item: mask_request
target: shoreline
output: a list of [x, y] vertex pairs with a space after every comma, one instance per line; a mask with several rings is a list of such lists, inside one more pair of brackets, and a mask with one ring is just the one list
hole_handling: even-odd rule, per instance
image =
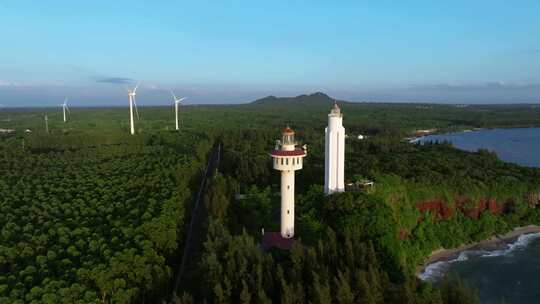
[[486, 130], [505, 129], [521, 129], [540, 128], [540, 126], [532, 124], [533, 125], [527, 125], [503, 126], [479, 127], [473, 127], [465, 129], [448, 131], [449, 130], [443, 130], [423, 135], [419, 136], [414, 135], [407, 137], [403, 138], [403, 140], [409, 143], [414, 144], [418, 142], [421, 139], [428, 136], [437, 135], [446, 135], [464, 133], [478, 131]]
[[507, 233], [502, 235], [495, 235], [486, 240], [465, 245], [450, 249], [446, 249], [442, 248], [432, 251], [430, 255], [425, 259], [424, 263], [416, 267], [415, 275], [418, 277], [421, 273], [423, 273], [428, 266], [434, 263], [453, 260], [458, 258], [461, 252], [469, 250], [478, 250], [493, 251], [506, 248], [508, 244], [515, 242], [520, 236], [533, 233], [540, 233], [540, 225], [527, 225], [529, 226], [517, 227]]

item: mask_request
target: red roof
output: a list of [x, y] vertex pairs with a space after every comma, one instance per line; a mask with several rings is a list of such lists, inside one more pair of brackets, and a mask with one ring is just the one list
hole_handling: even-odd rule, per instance
[[288, 151], [282, 150], [275, 150], [271, 151], [271, 155], [274, 156], [301, 156], [305, 155], [305, 154], [304, 150], [299, 149], [295, 149], [295, 150]]
[[288, 126], [283, 130], [283, 132], [281, 133], [286, 134], [293, 134], [295, 133], [293, 129]]
[[296, 241], [292, 238], [283, 238], [279, 232], [266, 232], [263, 236], [261, 243], [261, 245], [264, 250], [269, 250], [269, 249], [274, 247], [285, 250], [290, 250], [295, 242]]

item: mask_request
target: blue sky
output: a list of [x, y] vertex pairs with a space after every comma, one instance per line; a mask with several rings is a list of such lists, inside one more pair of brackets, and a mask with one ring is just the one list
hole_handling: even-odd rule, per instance
[[142, 105], [167, 104], [169, 100], [168, 89], [173, 88], [193, 103], [231, 103], [246, 102], [268, 95], [286, 96], [322, 91], [336, 97], [356, 101], [405, 101], [471, 103], [540, 102], [540, 1], [234, 1], [46, 1], [0, 0], [0, 104], [8, 106], [57, 105], [67, 95], [74, 105], [90, 105], [123, 104], [127, 102], [124, 89], [127, 83], [142, 82], [137, 101]]

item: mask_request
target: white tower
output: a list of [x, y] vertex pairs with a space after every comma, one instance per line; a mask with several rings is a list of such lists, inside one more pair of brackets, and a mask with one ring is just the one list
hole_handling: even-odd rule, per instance
[[178, 110], [178, 108], [181, 102], [187, 98], [188, 97], [177, 98], [172, 90], [171, 91], [171, 95], [172, 93], [173, 100], [175, 107], [175, 114], [176, 130], [179, 130]]
[[336, 102], [333, 107], [328, 115], [328, 125], [325, 129], [325, 183], [324, 190], [326, 194], [331, 194], [335, 192], [344, 192], [344, 169], [345, 147], [345, 130], [342, 124], [343, 117]]
[[66, 97], [63, 104], [60, 106], [62, 106], [63, 114], [63, 122], [65, 123], [67, 121], [66, 118], [66, 109], [69, 113], [69, 109], [67, 105], [68, 98]]
[[138, 87], [138, 83], [133, 90], [127, 89], [129, 101], [130, 111], [130, 131], [133, 136], [135, 134], [134, 121], [133, 111], [133, 107], [135, 107], [135, 111], [137, 116], [137, 119], [139, 119], [139, 116], [137, 107], [135, 99], [136, 95], [136, 91]]
[[306, 156], [307, 152], [305, 147], [302, 149], [296, 147], [297, 144], [294, 137], [294, 131], [288, 127], [283, 130], [281, 141], [277, 140], [275, 149], [270, 154], [273, 159], [273, 168], [277, 170], [281, 171], [281, 236], [284, 238], [292, 238], [294, 235], [294, 198], [295, 176], [295, 171], [302, 169], [302, 159]]
[[49, 134], [48, 119], [47, 115], [44, 116], [45, 122], [46, 133]]

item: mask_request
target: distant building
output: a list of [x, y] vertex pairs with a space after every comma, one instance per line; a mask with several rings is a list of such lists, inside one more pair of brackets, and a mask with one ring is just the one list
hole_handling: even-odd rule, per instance
[[374, 186], [374, 182], [370, 180], [363, 179], [358, 181], [357, 181], [356, 185], [357, 184], [359, 188], [364, 189], [369, 189], [373, 187]]
[[8, 134], [13, 133], [16, 131], [13, 129], [4, 129], [0, 128], [0, 133], [3, 134]]
[[374, 182], [370, 180], [361, 178], [352, 183], [348, 183], [347, 186], [348, 191], [356, 191], [367, 192], [367, 193], [371, 192], [374, 188]]
[[328, 115], [328, 125], [325, 131], [325, 181], [324, 192], [327, 194], [331, 194], [335, 192], [342, 192], [345, 190], [344, 181], [344, 169], [345, 147], [345, 130], [342, 124], [343, 117], [339, 107], [336, 102]]
[[434, 133], [438, 131], [438, 129], [437, 128], [434, 128], [430, 129], [419, 129], [414, 132], [415, 134], [415, 136], [422, 136]]

